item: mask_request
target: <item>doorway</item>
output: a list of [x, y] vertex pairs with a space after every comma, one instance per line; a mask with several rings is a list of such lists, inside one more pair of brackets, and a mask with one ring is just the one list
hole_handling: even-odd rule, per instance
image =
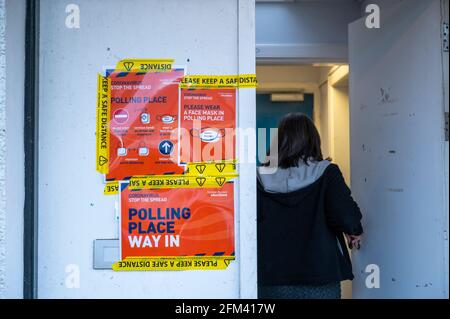
[[[256, 110], [257, 129], [266, 128], [266, 141], [258, 140], [258, 150], [263, 147], [268, 148], [273, 137], [269, 135], [270, 128], [276, 128], [281, 118], [286, 114], [293, 112], [302, 112], [313, 120], [320, 133], [322, 142], [322, 151], [324, 158], [330, 158], [340, 167], [347, 182], [350, 186], [350, 151], [349, 106], [349, 66], [344, 64], [329, 64], [320, 63], [316, 64], [257, 64], [256, 71], [259, 84], [257, 89]], [[341, 284], [341, 294], [343, 299], [351, 299], [351, 281], [346, 281]]]
[[[344, 298], [448, 298], [448, 39], [448, 0], [379, 1], [382, 12], [381, 27], [375, 30], [367, 26], [365, 17], [323, 26], [324, 19], [316, 19], [321, 22], [320, 28], [327, 29], [334, 36], [333, 41], [324, 37], [319, 45], [320, 32], [316, 33], [313, 41], [304, 34], [289, 31], [298, 31], [319, 29], [311, 20], [305, 19], [304, 14], [310, 10], [310, 16], [317, 14], [318, 4], [303, 2], [282, 6], [261, 6], [260, 11], [262, 16], [280, 17], [279, 32], [260, 32], [261, 43], [257, 45], [257, 74], [261, 89], [311, 91], [314, 95], [313, 119], [321, 135], [323, 155], [339, 165], [363, 214], [364, 239], [361, 250], [352, 252], [354, 278], [351, 287], [344, 285], [341, 292]], [[340, 30], [345, 37], [343, 52], [334, 43], [339, 37], [334, 30]], [[324, 10], [337, 10], [330, 2], [323, 5], [320, 15], [325, 15]]]
[[[256, 123], [259, 130], [261, 129], [266, 132], [265, 137], [257, 135], [257, 146], [258, 150], [257, 154], [268, 154], [271, 137], [269, 133], [271, 128], [276, 128], [283, 116], [289, 113], [294, 113], [299, 112], [304, 114], [313, 120], [314, 94], [304, 94], [300, 92], [283, 93], [269, 92], [258, 92], [256, 99], [257, 110], [256, 117]], [[261, 165], [261, 160], [258, 156], [256, 164]]]

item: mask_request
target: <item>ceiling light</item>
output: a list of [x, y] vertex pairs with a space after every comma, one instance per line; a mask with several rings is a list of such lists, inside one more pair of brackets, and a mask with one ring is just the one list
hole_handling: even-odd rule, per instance
[[274, 102], [303, 102], [304, 100], [304, 94], [302, 93], [272, 93], [271, 96], [271, 101]]

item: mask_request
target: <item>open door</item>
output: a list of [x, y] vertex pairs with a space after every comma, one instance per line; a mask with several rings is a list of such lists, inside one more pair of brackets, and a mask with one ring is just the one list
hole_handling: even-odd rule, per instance
[[[445, 5], [442, 1], [409, 0], [401, 2], [388, 11], [381, 8], [381, 29], [367, 29], [364, 18], [353, 23], [349, 27], [350, 98], [351, 179], [353, 193], [363, 212], [366, 233], [362, 249], [353, 254], [355, 278], [353, 288], [353, 298], [448, 298], [448, 211], [446, 205], [448, 174], [445, 178], [445, 144], [444, 121], [444, 94], [443, 57], [449, 53], [443, 51], [441, 36], [444, 15], [441, 7]], [[379, 286], [376, 280], [379, 269]]]

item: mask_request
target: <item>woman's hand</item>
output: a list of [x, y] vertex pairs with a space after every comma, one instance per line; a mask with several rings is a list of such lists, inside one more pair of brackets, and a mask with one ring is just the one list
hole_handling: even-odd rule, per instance
[[354, 249], [352, 248], [354, 247], [359, 250], [360, 248], [361, 243], [362, 235], [357, 235], [359, 236], [345, 234], [348, 244], [350, 249]]

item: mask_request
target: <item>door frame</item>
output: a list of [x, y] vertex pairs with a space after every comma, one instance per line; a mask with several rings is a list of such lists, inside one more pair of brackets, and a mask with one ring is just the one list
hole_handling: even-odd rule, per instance
[[[240, 268], [239, 273], [239, 297], [245, 299], [256, 299], [258, 290], [257, 277], [257, 238], [256, 209], [256, 159], [254, 159], [238, 165], [239, 175], [237, 188], [239, 196], [238, 203], [239, 210], [238, 219], [239, 235], [235, 244], [239, 247]], [[255, 0], [238, 0], [238, 74], [256, 74], [255, 35]], [[246, 129], [256, 127], [256, 89], [253, 88], [249, 89], [237, 90], [238, 98], [238, 126], [240, 129], [238, 136]], [[247, 142], [248, 154], [256, 154], [256, 143]], [[237, 158], [242, 158], [239, 153], [243, 149], [240, 145], [243, 136], [239, 136], [237, 140]], [[251, 26], [243, 28], [240, 26]]]
[[24, 111], [24, 148], [25, 162], [24, 169], [25, 187], [24, 208], [23, 215], [24, 219], [23, 238], [23, 295], [24, 299], [34, 299], [38, 297], [37, 282], [38, 244], [38, 137], [39, 119], [38, 115], [39, 109], [39, 43], [40, 15], [40, 0], [26, 0], [25, 45], [25, 66]]

